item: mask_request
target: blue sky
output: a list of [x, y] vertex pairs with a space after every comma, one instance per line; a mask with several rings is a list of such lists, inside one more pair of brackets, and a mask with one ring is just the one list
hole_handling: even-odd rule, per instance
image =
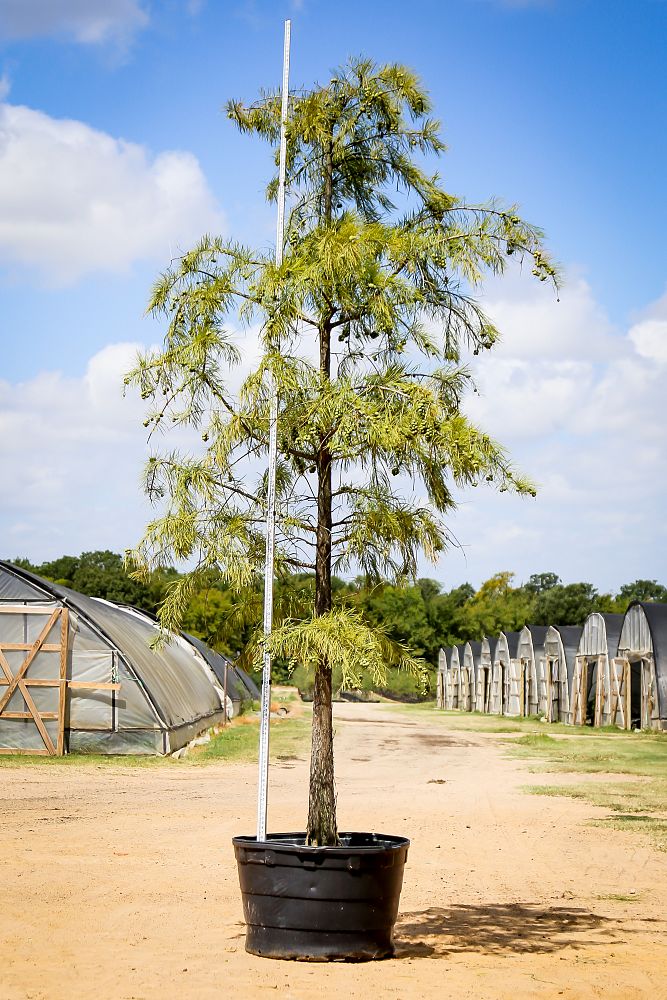
[[520, 578], [545, 569], [610, 588], [636, 576], [666, 577], [664, 520], [665, 452], [663, 401], [667, 383], [667, 278], [662, 235], [666, 225], [667, 91], [665, 76], [667, 5], [663, 0], [470, 0], [352, 3], [185, 0], [0, 0], [0, 283], [3, 356], [0, 413], [4, 468], [19, 488], [0, 502], [3, 551], [39, 559], [66, 551], [132, 544], [146, 516], [135, 487], [142, 453], [141, 426], [132, 404], [115, 399], [118, 377], [135, 344], [151, 343], [160, 331], [142, 315], [151, 281], [172, 253], [205, 231], [219, 229], [252, 242], [271, 243], [275, 220], [262, 201], [269, 160], [264, 146], [236, 134], [220, 109], [228, 97], [247, 98], [280, 80], [283, 17], [293, 20], [292, 83], [308, 84], [353, 53], [406, 62], [423, 75], [451, 150], [439, 167], [448, 189], [473, 201], [495, 196], [520, 203], [523, 215], [542, 226], [567, 278], [560, 305], [515, 275], [486, 289], [487, 304], [507, 335], [497, 357], [479, 364], [482, 401], [471, 401], [471, 414], [508, 445], [518, 462], [544, 486], [532, 506], [489, 493], [465, 497], [452, 525], [465, 548], [429, 572], [451, 586], [466, 578], [478, 583], [496, 569], [515, 569]]

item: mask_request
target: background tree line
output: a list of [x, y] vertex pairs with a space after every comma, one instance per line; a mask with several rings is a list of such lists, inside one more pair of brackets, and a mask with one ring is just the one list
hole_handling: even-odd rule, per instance
[[[411, 585], [397, 586], [385, 584], [369, 587], [361, 576], [351, 582], [334, 578], [334, 601], [355, 606], [372, 624], [382, 626], [390, 637], [405, 643], [434, 666], [440, 647], [520, 628], [525, 624], [582, 624], [592, 611], [623, 613], [632, 600], [667, 602], [667, 588], [654, 580], [639, 580], [623, 585], [616, 594], [601, 593], [589, 582], [564, 584], [555, 573], [533, 574], [526, 583], [515, 584], [514, 574], [502, 571], [483, 583], [477, 591], [468, 582], [447, 591], [439, 582], [424, 577]], [[21, 558], [12, 562], [54, 582], [89, 595], [133, 605], [154, 615], [171, 585], [179, 578], [175, 568], [153, 574], [147, 583], [135, 581], [124, 569], [122, 556], [107, 550], [62, 557], [38, 565]], [[236, 655], [246, 646], [260, 618], [262, 594], [259, 584], [249, 606], [237, 608], [232, 590], [214, 583], [191, 598], [183, 627], [227, 655]], [[300, 607], [312, 599], [314, 580], [310, 574], [289, 574], [276, 582], [276, 608], [281, 615], [298, 615]], [[277, 665], [278, 680], [282, 670]]]

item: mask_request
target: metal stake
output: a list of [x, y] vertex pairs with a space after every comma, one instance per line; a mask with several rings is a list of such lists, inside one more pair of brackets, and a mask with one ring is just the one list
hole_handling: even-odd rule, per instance
[[[278, 401], [277, 387], [272, 379], [271, 391], [268, 469], [264, 603], [263, 629], [265, 640], [271, 635], [273, 616], [273, 589], [275, 534], [275, 488], [276, 482]], [[259, 752], [259, 769], [257, 815], [257, 842], [266, 841], [271, 689], [271, 658], [269, 649], [265, 643], [263, 658]], [[288, 109], [290, 41], [291, 21], [285, 20], [282, 91], [280, 147], [277, 230], [275, 259], [277, 268], [281, 266], [283, 258], [286, 158], [286, 129]]]

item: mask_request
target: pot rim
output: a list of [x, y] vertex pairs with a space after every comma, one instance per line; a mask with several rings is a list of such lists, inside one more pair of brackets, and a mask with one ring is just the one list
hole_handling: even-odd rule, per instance
[[366, 854], [389, 851], [397, 851], [410, 846], [410, 840], [403, 836], [363, 831], [346, 831], [338, 834], [341, 839], [362, 837], [372, 839], [373, 842], [363, 844], [347, 843], [331, 846], [307, 845], [305, 832], [282, 832], [268, 834], [266, 840], [258, 841], [256, 835], [238, 835], [232, 838], [233, 845], [252, 849], [290, 852], [299, 851], [318, 853], [324, 852], [331, 855], [348, 855], [352, 853]]

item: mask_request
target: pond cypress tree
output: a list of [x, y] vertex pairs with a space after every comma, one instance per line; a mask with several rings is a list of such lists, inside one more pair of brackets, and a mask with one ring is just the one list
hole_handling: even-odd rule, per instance
[[[521, 219], [513, 207], [471, 205], [447, 192], [423, 164], [444, 151], [428, 96], [417, 76], [405, 67], [355, 59], [344, 65], [326, 85], [291, 95], [288, 131], [288, 213], [283, 264], [277, 269], [272, 252], [209, 236], [175, 262], [154, 286], [150, 309], [168, 324], [162, 349], [143, 355], [128, 378], [152, 404], [146, 427], [187, 425], [198, 429], [202, 446], [187, 455], [176, 451], [149, 459], [145, 490], [162, 508], [131, 557], [145, 572], [173, 559], [189, 561], [191, 568], [171, 589], [159, 615], [165, 629], [176, 629], [198, 581], [216, 576], [256, 600], [263, 559], [270, 374], [279, 390], [277, 572], [299, 570], [315, 573], [314, 603], [309, 614], [278, 617], [270, 642], [273, 653], [315, 670], [307, 839], [313, 845], [337, 843], [332, 730], [332, 668], [353, 685], [363, 669], [380, 676], [389, 662], [419, 670], [419, 662], [348, 606], [332, 603], [332, 572], [352, 569], [371, 579], [414, 577], [420, 550], [434, 560], [449, 541], [442, 517], [455, 506], [451, 488], [490, 481], [501, 489], [534, 494], [533, 486], [514, 473], [502, 448], [466, 420], [459, 405], [470, 380], [460, 352], [490, 350], [498, 337], [475, 296], [484, 274], [503, 272], [509, 258], [527, 258], [537, 279], [555, 281], [555, 271], [543, 249], [541, 232]], [[229, 103], [227, 113], [240, 129], [277, 145], [280, 126], [280, 94], [265, 93], [256, 104]], [[235, 393], [230, 388], [230, 369], [240, 360], [233, 325], [259, 330], [262, 356]], [[276, 198], [276, 179], [268, 185], [268, 198]]]

